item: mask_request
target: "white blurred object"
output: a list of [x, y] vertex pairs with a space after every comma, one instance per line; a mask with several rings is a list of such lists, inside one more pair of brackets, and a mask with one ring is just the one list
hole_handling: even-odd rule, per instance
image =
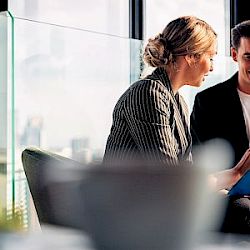
[[[227, 141], [220, 139], [213, 139], [198, 147], [195, 147], [193, 151], [194, 153], [195, 164], [198, 168], [202, 168], [206, 173], [209, 178], [209, 175], [222, 170], [230, 168], [232, 165], [234, 160], [232, 147], [230, 145]], [[201, 222], [200, 221], [201, 230], [207, 230], [214, 231], [218, 230], [222, 223], [224, 216], [226, 205], [226, 200], [227, 192], [216, 192], [208, 188], [206, 196], [204, 196], [204, 201], [200, 204], [204, 207], [199, 211], [202, 211]], [[207, 179], [207, 185], [210, 186], [208, 181], [214, 181], [208, 178]]]
[[212, 139], [202, 145], [194, 148], [195, 161], [196, 165], [205, 169], [210, 172], [220, 171], [224, 169], [227, 169], [232, 166], [234, 160], [233, 155], [233, 151], [231, 146], [226, 140], [220, 139]]

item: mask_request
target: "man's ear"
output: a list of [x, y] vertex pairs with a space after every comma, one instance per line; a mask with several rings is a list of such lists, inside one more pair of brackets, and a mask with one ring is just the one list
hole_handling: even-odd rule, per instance
[[231, 47], [231, 56], [235, 62], [239, 61], [237, 59], [237, 50], [235, 48]]

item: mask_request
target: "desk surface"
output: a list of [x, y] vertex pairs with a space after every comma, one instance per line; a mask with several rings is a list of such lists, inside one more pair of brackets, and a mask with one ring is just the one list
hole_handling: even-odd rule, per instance
[[42, 230], [38, 230], [33, 232], [15, 233], [6, 234], [0, 233], [0, 249], [3, 250], [45, 250], [43, 249], [50, 250], [50, 249], [57, 250], [57, 249], [64, 250], [95, 250], [91, 243], [90, 239], [80, 231], [58, 227], [52, 226], [43, 226]]
[[[88, 236], [79, 231], [52, 226], [44, 226], [42, 231], [30, 232], [29, 233], [9, 234], [0, 233], [0, 250], [48, 250], [52, 249], [69, 250], [96, 250], [92, 242]], [[191, 250], [241, 250], [250, 249], [250, 235], [242, 236], [244, 235], [236, 235], [225, 234], [221, 235], [212, 235], [194, 246]]]

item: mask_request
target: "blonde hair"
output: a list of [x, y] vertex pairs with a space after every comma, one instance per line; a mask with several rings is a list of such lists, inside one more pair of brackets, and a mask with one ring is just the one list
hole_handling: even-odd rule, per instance
[[216, 40], [217, 35], [211, 26], [204, 21], [193, 16], [184, 16], [176, 19], [170, 22], [165, 28], [162, 33], [158, 34], [155, 38], [150, 38], [145, 48], [143, 56], [145, 62], [153, 67], [163, 67], [168, 64], [176, 62], [176, 57], [179, 56], [190, 55], [199, 56], [210, 49], [214, 44]]

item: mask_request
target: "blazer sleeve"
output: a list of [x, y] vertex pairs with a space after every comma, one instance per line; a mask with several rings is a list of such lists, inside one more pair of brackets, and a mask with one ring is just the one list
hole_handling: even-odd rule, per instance
[[171, 130], [171, 117], [173, 117], [169, 97], [168, 99], [169, 93], [165, 86], [155, 81], [145, 82], [137, 86], [131, 91], [129, 96], [128, 96], [125, 110], [125, 114], [128, 124], [129, 130], [140, 151], [148, 160], [159, 161], [163, 163], [169, 163], [174, 165], [178, 164], [178, 146]]

